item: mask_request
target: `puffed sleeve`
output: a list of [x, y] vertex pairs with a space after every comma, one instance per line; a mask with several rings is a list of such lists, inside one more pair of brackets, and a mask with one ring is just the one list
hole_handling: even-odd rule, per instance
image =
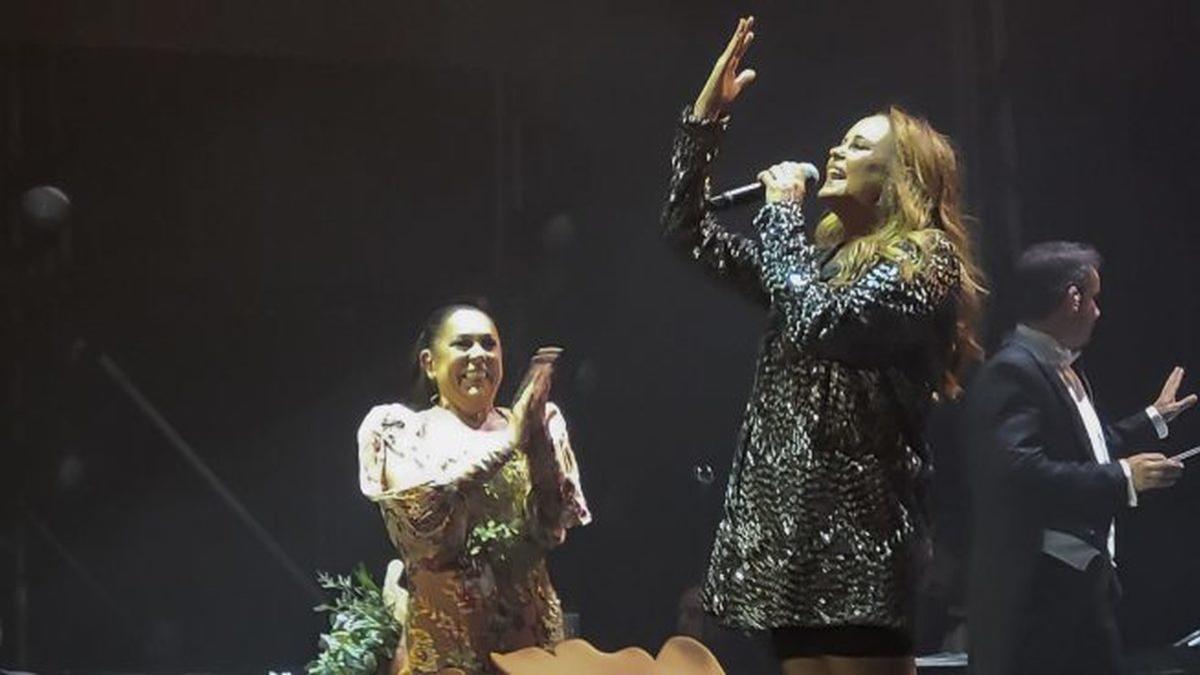
[[408, 534], [416, 536], [431, 536], [441, 531], [451, 515], [456, 494], [453, 483], [439, 464], [429, 461], [430, 453], [421, 451], [424, 421], [415, 413], [399, 403], [375, 406], [366, 416], [358, 431], [360, 489], [367, 498], [398, 510]]
[[591, 516], [582, 489], [579, 469], [571, 444], [565, 418], [557, 405], [547, 402], [545, 417], [545, 434], [540, 442], [531, 442], [527, 452], [532, 486], [531, 499], [541, 532], [541, 537], [550, 547], [565, 541], [566, 529], [591, 522]]
[[398, 404], [376, 406], [365, 418], [358, 432], [360, 467], [360, 488], [366, 497], [401, 515], [402, 525], [413, 535], [427, 538], [442, 532], [462, 500], [462, 490], [490, 479], [514, 454], [514, 447], [505, 435], [483, 439], [480, 446], [467, 449], [430, 446], [426, 431], [427, 417]]
[[686, 257], [699, 263], [710, 276], [728, 283], [759, 304], [766, 306], [768, 298], [760, 283], [757, 243], [753, 238], [741, 236], [726, 229], [706, 207], [710, 166], [718, 154], [719, 142], [726, 125], [725, 120], [711, 121], [697, 121], [685, 110], [680, 120], [674, 141], [671, 163], [672, 172], [667, 200], [661, 218], [665, 238]]
[[920, 345], [938, 314], [957, 291], [960, 280], [960, 267], [952, 245], [939, 231], [929, 236], [937, 237], [930, 247], [930, 259], [923, 269], [907, 276], [902, 273], [900, 264], [890, 261], [880, 261], [849, 285], [837, 286], [821, 279], [811, 245], [803, 240], [803, 227], [796, 227], [799, 209], [786, 205], [765, 208], [759, 217], [764, 283], [769, 289], [773, 309], [779, 314], [785, 335], [797, 348], [851, 363], [873, 365], [890, 361], [897, 355]]

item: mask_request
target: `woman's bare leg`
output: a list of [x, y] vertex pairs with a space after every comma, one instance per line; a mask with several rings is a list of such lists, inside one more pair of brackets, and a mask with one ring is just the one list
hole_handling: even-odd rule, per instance
[[915, 660], [911, 657], [844, 657], [830, 656], [823, 659], [827, 668], [824, 672], [830, 675], [916, 675]]
[[793, 657], [781, 661], [781, 670], [783, 675], [832, 675], [832, 671], [829, 670], [823, 657]]

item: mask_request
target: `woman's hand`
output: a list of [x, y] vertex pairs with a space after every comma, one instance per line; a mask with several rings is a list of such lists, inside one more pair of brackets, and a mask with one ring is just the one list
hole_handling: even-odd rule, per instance
[[765, 186], [765, 199], [767, 203], [788, 202], [794, 202], [799, 203], [803, 201], [806, 189], [805, 176], [801, 163], [788, 161], [777, 164], [759, 173], [757, 178]]
[[755, 79], [756, 73], [751, 68], [737, 73], [741, 59], [755, 34], [751, 31], [754, 22], [753, 17], [741, 18], [734, 33], [724, 51], [717, 60], [709, 77], [693, 105], [693, 117], [703, 120], [714, 120], [722, 116], [742, 90]]
[[543, 347], [538, 349], [531, 361], [530, 366], [518, 390], [517, 398], [512, 407], [511, 433], [513, 443], [518, 447], [524, 447], [534, 431], [544, 426], [545, 406], [548, 399], [554, 363], [562, 352], [560, 347]]

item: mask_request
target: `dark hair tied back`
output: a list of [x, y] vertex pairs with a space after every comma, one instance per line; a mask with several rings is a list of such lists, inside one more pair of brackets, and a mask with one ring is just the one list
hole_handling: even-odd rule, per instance
[[449, 316], [460, 310], [472, 310], [487, 314], [481, 303], [471, 302], [454, 302], [435, 309], [426, 319], [412, 346], [408, 361], [410, 367], [408, 391], [405, 402], [416, 411], [431, 407], [435, 403], [438, 393], [436, 383], [427, 377], [422, 366], [420, 355], [426, 349], [430, 349], [437, 334]]

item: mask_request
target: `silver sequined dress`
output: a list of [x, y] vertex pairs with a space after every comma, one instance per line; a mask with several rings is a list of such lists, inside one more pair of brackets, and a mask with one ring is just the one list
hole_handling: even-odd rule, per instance
[[740, 236], [725, 229], [704, 209], [708, 168], [715, 156], [725, 122], [695, 122], [684, 114], [674, 143], [672, 182], [662, 221], [667, 238], [689, 258], [769, 310], [769, 318], [727, 488], [724, 515], [718, 527], [702, 595], [705, 608], [730, 626], [746, 629], [856, 625], [888, 627], [910, 633], [913, 596], [926, 542], [917, 492], [924, 465], [920, 431], [953, 334], [959, 266], [951, 245], [940, 237], [926, 271], [906, 282], [894, 263], [878, 263], [852, 284], [837, 287], [827, 282], [836, 270], [807, 238], [800, 208], [786, 204], [765, 205], [754, 220], [755, 236]]

